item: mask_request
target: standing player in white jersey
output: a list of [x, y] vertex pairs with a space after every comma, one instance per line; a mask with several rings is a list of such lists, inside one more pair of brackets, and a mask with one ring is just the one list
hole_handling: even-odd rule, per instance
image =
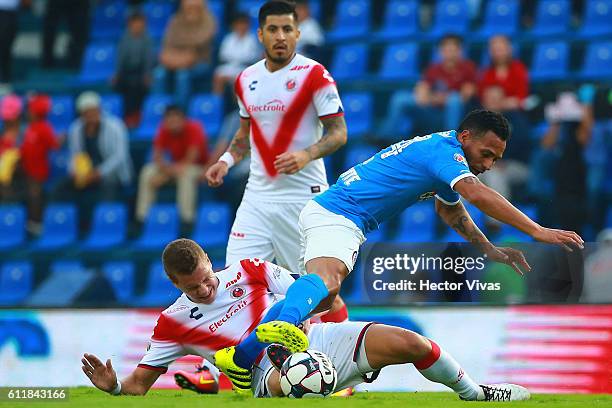
[[[236, 80], [235, 91], [240, 111], [240, 127], [225, 154], [207, 170], [206, 177], [210, 186], [219, 187], [230, 168], [251, 153], [251, 159], [249, 179], [229, 237], [226, 254], [226, 266], [253, 257], [275, 262], [295, 273], [304, 273], [300, 264], [300, 234], [298, 224], [299, 214], [307, 202], [328, 188], [325, 167], [322, 158], [334, 152], [347, 142], [347, 133], [342, 104], [333, 78], [320, 63], [296, 53], [296, 44], [300, 36], [294, 4], [283, 1], [269, 1], [260, 8], [258, 36], [265, 49], [265, 58], [244, 70]], [[347, 320], [348, 312], [342, 300], [338, 297], [329, 313], [320, 318], [327, 323]], [[199, 386], [200, 376], [207, 373], [199, 371], [195, 373], [179, 372], [183, 379], [179, 383], [204, 391], [206, 387]], [[250, 368], [251, 362], [243, 359], [240, 348], [235, 359]]]
[[[295, 279], [287, 270], [271, 263], [254, 259], [242, 260], [215, 274], [207, 255], [196, 242], [186, 239], [178, 239], [167, 245], [162, 256], [164, 269], [175, 286], [184, 292], [175, 303], [160, 314], [145, 355], [131, 374], [119, 381], [109, 358], [105, 364], [93, 354], [85, 354], [81, 360], [83, 372], [97, 388], [112, 394], [144, 395], [173, 361], [185, 355], [198, 355], [212, 361], [217, 350], [236, 344], [249, 334], [282, 300], [286, 291]], [[329, 356], [338, 373], [337, 389], [374, 380], [379, 370], [391, 364], [412, 363], [425, 378], [449, 386], [464, 400], [505, 401], [529, 399], [529, 392], [522, 387], [510, 384], [477, 385], [452, 357], [433, 341], [413, 332], [397, 327], [365, 322], [345, 322], [337, 324], [322, 323], [304, 327], [312, 346]], [[281, 395], [278, 372], [274, 365], [282, 364], [282, 354], [287, 356], [289, 352], [276, 348], [279, 352], [271, 359], [262, 352], [254, 364], [254, 385], [243, 391], [262, 397]]]

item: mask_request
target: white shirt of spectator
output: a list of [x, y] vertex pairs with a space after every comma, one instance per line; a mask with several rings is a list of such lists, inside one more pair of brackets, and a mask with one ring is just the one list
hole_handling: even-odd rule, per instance
[[261, 51], [259, 43], [255, 35], [250, 32], [241, 37], [236, 32], [232, 32], [225, 36], [221, 44], [219, 54], [219, 58], [222, 64], [216, 69], [216, 73], [233, 79], [245, 68], [259, 59], [261, 55]]
[[322, 159], [312, 161], [296, 174], [290, 175], [278, 174], [274, 168], [273, 162], [277, 156], [285, 152], [293, 152], [307, 148], [320, 140], [323, 132], [321, 119], [343, 115], [343, 108], [334, 80], [326, 69], [316, 61], [297, 54], [288, 65], [274, 72], [267, 70], [264, 59], [247, 68], [238, 76], [235, 87], [241, 117], [250, 120], [251, 167], [244, 198], [262, 201], [281, 202], [304, 202], [328, 188], [324, 164]]
[[302, 49], [307, 46], [314, 46], [319, 47], [323, 45], [324, 41], [324, 36], [323, 31], [318, 22], [314, 18], [310, 17], [301, 22], [299, 25], [300, 35], [300, 39], [297, 44], [297, 49], [300, 53]]

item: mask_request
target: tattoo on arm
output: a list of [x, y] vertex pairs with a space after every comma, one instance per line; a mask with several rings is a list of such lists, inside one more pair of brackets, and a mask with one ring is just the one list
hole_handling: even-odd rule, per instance
[[322, 120], [322, 122], [326, 131], [321, 140], [305, 149], [305, 150], [309, 155], [311, 160], [315, 160], [326, 156], [333, 153], [346, 143], [347, 137], [347, 129], [345, 120], [343, 116], [336, 116], [328, 118]]
[[470, 220], [466, 214], [466, 211], [464, 210], [455, 215], [451, 216], [449, 225], [460, 234], [465, 237], [467, 241], [472, 243], [482, 248], [483, 250], [490, 245], [488, 240], [486, 237], [473, 221]]
[[480, 182], [478, 178], [476, 177], [465, 177], [467, 178], [463, 179], [465, 183], [470, 184], [480, 184]]
[[248, 124], [245, 125], [241, 123], [241, 126], [236, 133], [230, 144], [228, 150], [234, 158], [235, 162], [238, 162], [247, 157], [250, 152], [250, 125]]

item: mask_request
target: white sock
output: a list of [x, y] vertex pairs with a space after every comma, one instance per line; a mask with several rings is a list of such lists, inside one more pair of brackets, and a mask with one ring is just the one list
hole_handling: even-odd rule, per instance
[[432, 350], [430, 354], [423, 359], [414, 363], [415, 366], [424, 377], [433, 382], [441, 383], [452, 389], [465, 400], [479, 400], [484, 398], [484, 394], [480, 386], [473, 381], [454, 358], [443, 350], [434, 342], [429, 340], [432, 346]]

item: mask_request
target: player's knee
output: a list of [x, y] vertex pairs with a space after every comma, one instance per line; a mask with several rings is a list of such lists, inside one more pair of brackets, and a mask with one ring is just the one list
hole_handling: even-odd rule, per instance
[[341, 284], [347, 274], [346, 267], [343, 262], [333, 260], [337, 262], [326, 262], [321, 265], [315, 265], [309, 273], [313, 273], [321, 277], [330, 295], [335, 296], [340, 292]]
[[400, 353], [408, 358], [407, 362], [412, 362], [420, 360], [428, 355], [431, 350], [431, 345], [427, 338], [409, 330], [401, 330], [396, 337], [396, 344], [397, 350], [394, 352]]

